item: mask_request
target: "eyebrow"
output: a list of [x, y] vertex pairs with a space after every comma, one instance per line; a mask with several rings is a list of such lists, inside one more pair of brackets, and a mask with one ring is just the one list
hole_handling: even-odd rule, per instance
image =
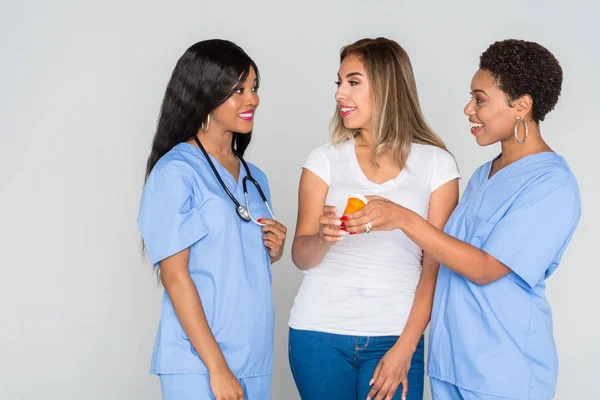
[[[364, 75], [362, 73], [358, 72], [353, 72], [348, 74], [347, 73], [346, 78], [349, 78], [353, 76], [359, 76], [364, 77]], [[338, 78], [340, 77], [339, 73], [337, 74]]]
[[[236, 87], [240, 87], [244, 85], [247, 81], [247, 79], [243, 79], [245, 80], [239, 80], [237, 85], [236, 86]], [[254, 78], [253, 82], [254, 84], [258, 84], [258, 78]]]
[[471, 91], [473, 92], [471, 93], [482, 93], [487, 96], [489, 97], [489, 95], [484, 91], [480, 89], [475, 89]]

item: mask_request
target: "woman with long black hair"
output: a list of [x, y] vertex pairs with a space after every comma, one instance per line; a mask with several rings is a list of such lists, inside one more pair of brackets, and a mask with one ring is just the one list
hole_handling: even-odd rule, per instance
[[195, 44], [186, 51], [177, 63], [166, 91], [157, 128], [148, 162], [138, 221], [146, 249], [154, 267], [160, 268], [160, 276], [165, 289], [160, 323], [152, 359], [151, 372], [160, 376], [164, 399], [270, 399], [273, 354], [274, 311], [271, 290], [271, 264], [281, 258], [287, 229], [273, 218], [268, 180], [262, 171], [242, 158], [251, 138], [255, 111], [259, 104], [259, 71], [253, 60], [237, 45], [225, 40], [207, 40]]

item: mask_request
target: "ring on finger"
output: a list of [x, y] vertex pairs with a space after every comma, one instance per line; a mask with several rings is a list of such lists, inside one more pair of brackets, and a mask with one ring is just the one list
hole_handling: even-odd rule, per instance
[[370, 221], [368, 223], [367, 221], [366, 228], [366, 233], [370, 233], [372, 230], [372, 225]]

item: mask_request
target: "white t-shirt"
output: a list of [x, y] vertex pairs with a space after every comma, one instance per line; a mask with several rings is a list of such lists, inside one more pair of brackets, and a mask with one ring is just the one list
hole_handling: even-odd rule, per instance
[[[408, 319], [421, 273], [422, 249], [413, 242], [400, 230], [387, 231], [374, 231], [369, 234], [348, 235], [330, 248], [319, 265], [304, 271], [303, 281], [291, 312], [289, 326], [293, 328], [348, 335], [371, 336], [400, 335]], [[350, 140], [335, 147], [329, 143], [313, 149], [303, 167], [318, 175], [329, 186], [325, 204], [338, 207], [340, 217], [350, 194], [377, 195], [399, 204], [427, 218], [430, 195], [436, 189], [445, 183], [460, 176], [453, 156], [445, 150], [429, 145], [412, 144], [405, 168], [394, 178], [381, 184], [369, 181], [362, 171], [356, 157], [354, 141]]]

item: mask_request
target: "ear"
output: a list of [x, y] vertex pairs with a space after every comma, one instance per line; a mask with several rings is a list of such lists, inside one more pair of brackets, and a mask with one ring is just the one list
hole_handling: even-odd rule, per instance
[[533, 100], [530, 95], [527, 94], [517, 99], [513, 102], [517, 115], [521, 117], [521, 118], [530, 117], [532, 112], [533, 104]]

